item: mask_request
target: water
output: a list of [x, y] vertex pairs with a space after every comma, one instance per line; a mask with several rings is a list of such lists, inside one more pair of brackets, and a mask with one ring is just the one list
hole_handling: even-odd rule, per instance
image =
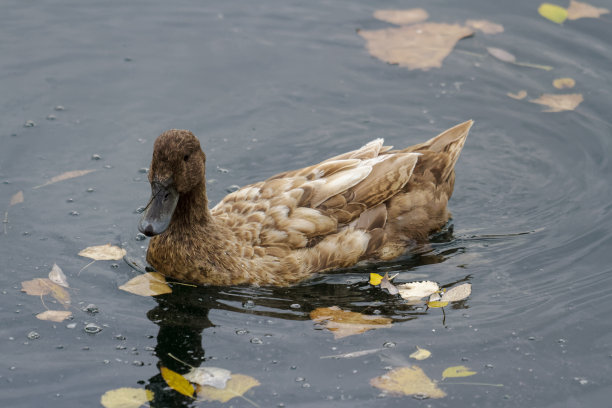
[[[610, 17], [569, 21], [560, 26], [538, 17], [536, 2], [503, 3], [480, 0], [427, 2], [258, 2], [97, 2], [59, 1], [40, 3], [5, 0], [0, 14], [1, 52], [0, 206], [9, 213], [0, 235], [1, 329], [0, 401], [2, 406], [95, 406], [106, 391], [122, 387], [148, 388], [156, 394], [152, 406], [252, 406], [242, 398], [223, 403], [196, 403], [166, 387], [159, 365], [184, 373], [189, 369], [168, 356], [168, 352], [194, 366], [220, 367], [256, 378], [262, 384], [244, 394], [261, 407], [450, 406], [549, 407], [606, 406], [611, 394], [612, 332], [608, 318], [612, 311], [611, 130]], [[354, 148], [378, 136], [397, 147], [419, 142], [470, 117], [476, 121], [457, 166], [456, 190], [450, 205], [454, 217], [451, 228], [436, 237], [428, 250], [387, 264], [324, 275], [292, 288], [196, 288], [174, 285], [172, 294], [155, 299], [136, 296], [116, 289], [137, 273], [122, 261], [98, 261], [80, 271], [90, 260], [76, 255], [85, 247], [110, 243], [124, 246], [133, 259], [142, 260], [146, 247], [136, 229], [138, 210], [150, 195], [145, 173], [155, 137], [167, 128], [188, 128], [198, 135], [208, 156], [209, 198], [216, 203], [229, 189]], [[462, 40], [440, 68], [424, 72], [390, 66], [369, 56], [355, 30], [386, 27], [371, 16], [375, 8], [407, 8], [425, 6], [432, 21], [457, 22], [482, 17], [504, 25], [505, 33]], [[408, 305], [367, 284], [367, 271], [400, 273], [399, 281], [431, 279], [446, 287], [465, 282], [473, 284], [471, 298], [440, 310]], [[441, 381], [444, 399], [382, 396], [368, 381], [394, 367], [417, 364], [432, 379], [440, 380], [445, 367], [466, 365], [476, 376]], [[38, 297], [20, 293], [21, 281], [45, 277], [55, 262], [64, 270], [70, 285], [72, 319], [57, 323], [35, 319], [45, 308]], [[392, 326], [338, 339], [308, 317], [312, 310], [333, 306], [392, 319]], [[541, 106], [508, 98], [505, 93], [526, 89], [530, 98], [553, 92], [552, 79], [573, 77], [585, 100], [574, 112], [542, 113]], [[554, 66], [551, 72], [511, 65], [485, 55], [488, 46], [506, 49], [523, 61]], [[35, 189], [53, 176], [87, 168], [96, 172]], [[432, 357], [418, 362], [408, 357], [418, 346], [432, 352]], [[373, 349], [381, 351], [352, 358], [318, 358]], [[12, 195], [22, 190], [25, 202], [8, 207]], [[52, 297], [44, 297], [48, 309], [62, 309]], [[611, 1], [592, 0], [594, 6], [612, 8]], [[504, 387], [453, 384], [449, 382], [500, 384]], [[102, 329], [89, 335], [86, 326]], [[92, 303], [99, 313], [87, 312]]]

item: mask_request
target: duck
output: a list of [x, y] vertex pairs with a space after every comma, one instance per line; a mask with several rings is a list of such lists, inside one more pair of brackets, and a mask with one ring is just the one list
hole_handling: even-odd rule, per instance
[[362, 262], [375, 262], [391, 260], [426, 242], [429, 236], [444, 227], [451, 216], [447, 205], [454, 189], [455, 177], [454, 168], [473, 122], [468, 120], [445, 131], [425, 142], [398, 150], [384, 144], [383, 138], [376, 139], [355, 150], [329, 158], [317, 164], [277, 174], [263, 181], [245, 186], [227, 195], [210, 209], [206, 191], [206, 156], [194, 134], [187, 130], [172, 129], [164, 132], [155, 140], [148, 177], [151, 187], [151, 197], [138, 224], [139, 231], [150, 237], [146, 259], [155, 270], [168, 278], [198, 285], [228, 286], [233, 285], [274, 286], [291, 286], [321, 273], [350, 267]]

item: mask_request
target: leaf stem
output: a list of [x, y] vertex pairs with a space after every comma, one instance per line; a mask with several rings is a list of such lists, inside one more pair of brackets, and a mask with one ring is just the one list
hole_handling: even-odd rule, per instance
[[78, 274], [79, 276], [81, 272], [88, 267], [93, 264], [96, 260], [94, 260], [79, 270]]
[[502, 384], [481, 383], [475, 382], [450, 382], [452, 383], [447, 382], [443, 382], [443, 384], [450, 385], [470, 385], [485, 386], [500, 387], [504, 387], [504, 385]]
[[195, 367], [190, 364], [187, 363], [183, 361], [177, 357], [170, 353], [167, 353], [169, 357], [170, 357], [181, 363], [194, 369]]

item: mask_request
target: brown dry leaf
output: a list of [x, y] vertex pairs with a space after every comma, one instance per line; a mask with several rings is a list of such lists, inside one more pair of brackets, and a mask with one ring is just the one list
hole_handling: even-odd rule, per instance
[[575, 80], [571, 78], [567, 77], [565, 78], [558, 78], [553, 81], [553, 86], [558, 89], [571, 88], [575, 87]]
[[9, 206], [12, 206], [24, 202], [24, 198], [23, 191], [20, 190], [20, 191], [14, 194], [11, 198]]
[[371, 385], [378, 388], [392, 393], [398, 395], [414, 395], [425, 396], [431, 398], [442, 398], [446, 396], [445, 392], [437, 387], [436, 383], [429, 378], [420, 368], [416, 366], [404, 367], [397, 368], [379, 377], [374, 378], [369, 381]]
[[545, 112], [557, 112], [573, 110], [584, 100], [582, 94], [577, 93], [575, 94], [542, 94], [539, 98], [530, 100], [530, 102], [548, 106], [548, 108], [543, 110]]
[[502, 25], [486, 20], [467, 20], [465, 24], [469, 27], [480, 31], [486, 34], [495, 34], [504, 32], [504, 27]]
[[514, 99], [520, 100], [524, 99], [527, 95], [527, 91], [525, 90], [520, 90], [519, 92], [515, 93], [508, 92], [507, 95], [508, 96]]
[[155, 296], [168, 293], [172, 293], [172, 289], [168, 285], [164, 276], [157, 272], [149, 272], [135, 277], [119, 287], [119, 289], [142, 296]]
[[607, 14], [611, 11], [605, 8], [598, 8], [591, 5], [573, 0], [570, 0], [570, 4], [567, 10], [567, 18], [570, 20], [574, 20], [582, 18], [599, 18], [602, 14]]
[[66, 307], [70, 304], [70, 295], [64, 288], [45, 278], [37, 278], [32, 280], [22, 282], [22, 291], [30, 295], [38, 296], [42, 296], [50, 293], [53, 297]]
[[153, 400], [154, 394], [152, 391], [139, 388], [132, 388], [124, 387], [118, 389], [110, 390], [103, 394], [100, 401], [101, 405], [107, 408], [137, 408], [148, 402]]
[[96, 260], [119, 260], [123, 258], [126, 254], [126, 250], [122, 248], [108, 244], [96, 246], [88, 247], [79, 252], [78, 255]]
[[70, 287], [69, 286], [66, 276], [58, 265], [54, 263], [52, 268], [48, 275], [50, 280], [54, 283], [66, 288]]
[[416, 25], [376, 30], [360, 30], [359, 34], [367, 41], [366, 47], [371, 55], [391, 64], [396, 64], [411, 70], [418, 69], [426, 71], [434, 67], [441, 67], [443, 61], [451, 52], [458, 40], [473, 35], [474, 31], [467, 27], [457, 24], [433, 23], [421, 23]]
[[196, 387], [198, 397], [202, 398], [207, 401], [218, 401], [224, 403], [235, 397], [241, 397], [246, 399], [243, 395], [250, 389], [261, 384], [258, 380], [249, 376], [241, 374], [232, 374], [231, 378], [228, 380], [224, 389], [219, 389], [209, 385], [202, 386], [198, 385]]
[[56, 322], [61, 322], [69, 318], [73, 313], [69, 311], [47, 310], [47, 311], [37, 314], [36, 317], [41, 320], [44, 320]]
[[357, 312], [345, 311], [336, 306], [326, 308], [317, 308], [310, 313], [310, 318], [317, 323], [321, 323], [325, 328], [333, 332], [335, 340], [352, 335], [363, 333], [369, 330], [381, 328], [387, 328], [392, 326], [392, 320], [388, 318], [375, 316], [365, 315]]
[[35, 189], [69, 179], [79, 177], [90, 173], [96, 171], [95, 169], [88, 169], [86, 170], [78, 170], [66, 172], [59, 175], [53, 177], [43, 184], [33, 187]]
[[375, 11], [373, 15], [376, 19], [388, 22], [393, 24], [400, 25], [407, 25], [421, 22], [427, 20], [429, 16], [426, 10], [419, 8], [413, 8], [415, 9], [399, 10], [379, 10]]

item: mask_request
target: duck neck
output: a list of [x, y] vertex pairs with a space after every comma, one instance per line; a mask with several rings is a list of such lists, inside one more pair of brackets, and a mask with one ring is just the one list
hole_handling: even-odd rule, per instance
[[212, 222], [212, 216], [208, 208], [208, 202], [204, 181], [188, 192], [181, 194], [174, 212], [173, 217], [172, 225], [206, 226]]

